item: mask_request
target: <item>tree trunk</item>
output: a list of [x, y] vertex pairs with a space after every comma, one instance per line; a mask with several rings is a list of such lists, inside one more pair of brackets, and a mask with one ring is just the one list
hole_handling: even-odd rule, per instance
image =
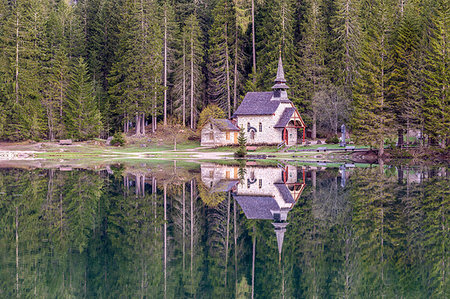
[[398, 132], [398, 141], [397, 146], [398, 148], [402, 148], [404, 144], [404, 138], [403, 133], [404, 133], [403, 129], [398, 129], [397, 134]]
[[185, 254], [186, 246], [185, 242], [186, 230], [185, 225], [186, 219], [186, 204], [185, 206], [186, 200], [186, 189], [185, 182], [183, 182], [182, 197], [183, 202], [182, 205], [182, 229], [182, 237], [183, 245], [182, 249], [183, 255], [183, 259], [182, 263], [183, 267], [183, 274], [185, 270]]
[[164, 205], [164, 298], [166, 298], [167, 290], [167, 186], [165, 183], [163, 187]]
[[312, 122], [313, 122], [312, 132], [312, 136], [311, 136], [314, 141], [316, 139], [317, 125], [317, 115], [316, 111], [313, 111], [313, 118]]
[[145, 136], [146, 133], [145, 128], [145, 113], [142, 113], [141, 120], [141, 131], [144, 136]]
[[140, 123], [141, 125], [140, 117], [139, 113], [136, 113], [136, 120], [135, 133], [136, 135], [140, 135]]
[[228, 25], [229, 24], [225, 23], [225, 50], [226, 66], [225, 64], [226, 70], [227, 92], [227, 106], [228, 118], [231, 118], [231, 95], [230, 88], [231, 90], [230, 83], [230, 77], [229, 60], [229, 56], [228, 37], [228, 33], [227, 31]]
[[378, 155], [379, 159], [380, 158], [384, 155], [384, 142], [382, 139], [379, 144]]
[[234, 65], [234, 85], [233, 104], [233, 112], [236, 111], [237, 105], [237, 91], [238, 71], [238, 32], [239, 28], [237, 20], [235, 23], [235, 46]]
[[164, 90], [164, 121], [164, 126], [168, 125], [167, 124], [167, 5], [164, 10], [164, 74], [163, 78]]
[[[19, 76], [19, 15], [18, 8], [17, 6], [16, 16], [16, 49], [15, 78], [15, 92], [16, 104], [20, 103], [19, 102], [19, 84], [18, 80]], [[16, 4], [17, 5], [18, 7], [18, 4]]]
[[18, 220], [19, 215], [18, 211], [18, 207], [16, 207], [15, 210], [16, 210], [15, 217], [15, 222], [16, 230], [15, 228], [16, 246], [16, 297], [20, 298], [19, 293], [19, 235], [18, 231], [19, 227], [19, 218]]
[[183, 122], [183, 126], [186, 126], [186, 43], [185, 36], [183, 36], [183, 72], [182, 95], [182, 102], [183, 100], [182, 107], [182, 112]]
[[193, 33], [191, 29], [191, 40], [190, 38], [191, 46], [191, 59], [190, 63], [191, 71], [190, 69], [191, 80], [190, 85], [191, 83], [190, 103], [190, 129], [194, 129], [194, 81], [194, 52]]
[[252, 26], [252, 64], [253, 62], [252, 70], [254, 75], [253, 77], [253, 81], [255, 84], [256, 80], [256, 51], [255, 32], [255, 9], [254, 0], [252, 0], [251, 4], [251, 8]]

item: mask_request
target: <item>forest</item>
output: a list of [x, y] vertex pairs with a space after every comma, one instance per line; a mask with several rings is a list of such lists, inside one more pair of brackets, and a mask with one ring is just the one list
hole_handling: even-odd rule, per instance
[[109, 136], [118, 130], [140, 135], [150, 126], [152, 132], [160, 126], [177, 123], [195, 130], [200, 112], [209, 105], [217, 105], [230, 117], [247, 91], [269, 91], [275, 78], [278, 56], [283, 58], [290, 98], [301, 112], [313, 138], [336, 134], [342, 122], [348, 124], [357, 142], [383, 148], [386, 141], [396, 140], [402, 145], [405, 132], [416, 132], [423, 144], [447, 146], [449, 142], [450, 106], [448, 94], [449, 74], [448, 61], [449, 1], [442, 0], [176, 0], [0, 0], [0, 140], [13, 141], [71, 138], [78, 140]]

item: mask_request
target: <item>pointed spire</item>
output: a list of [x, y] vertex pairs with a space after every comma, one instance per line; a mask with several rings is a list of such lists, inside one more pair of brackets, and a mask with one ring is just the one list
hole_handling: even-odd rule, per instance
[[281, 257], [282, 250], [284, 238], [284, 234], [286, 231], [286, 226], [289, 224], [285, 222], [281, 223], [274, 222], [276, 223], [272, 223], [275, 228], [276, 238], [277, 236], [277, 241], [279, 256]]
[[277, 76], [275, 80], [275, 83], [286, 83], [286, 80], [284, 76], [284, 71], [282, 61], [281, 55], [281, 51], [280, 50], [280, 54], [278, 63]]

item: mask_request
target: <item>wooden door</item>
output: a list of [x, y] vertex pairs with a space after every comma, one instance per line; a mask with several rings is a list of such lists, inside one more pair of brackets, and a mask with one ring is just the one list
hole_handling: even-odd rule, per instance
[[238, 142], [238, 133], [236, 132], [234, 132], [234, 143], [237, 144]]

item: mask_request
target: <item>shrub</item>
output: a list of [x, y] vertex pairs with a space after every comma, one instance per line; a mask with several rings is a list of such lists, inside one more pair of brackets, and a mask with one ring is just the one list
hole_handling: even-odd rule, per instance
[[328, 144], [338, 144], [339, 142], [339, 137], [338, 139], [337, 135], [333, 135], [335, 136], [329, 137], [327, 138], [325, 142]]
[[238, 138], [238, 142], [239, 146], [236, 152], [234, 153], [235, 157], [245, 157], [247, 154], [246, 146], [247, 140], [245, 136], [244, 129], [242, 128], [241, 127]]
[[113, 137], [111, 141], [111, 145], [116, 146], [121, 146], [125, 144], [125, 139], [124, 135], [120, 132], [116, 132]]

